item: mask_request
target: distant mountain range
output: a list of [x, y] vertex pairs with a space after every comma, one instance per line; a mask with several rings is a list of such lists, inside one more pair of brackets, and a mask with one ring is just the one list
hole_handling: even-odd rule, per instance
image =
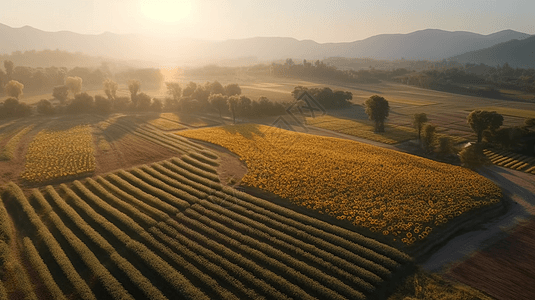
[[[226, 61], [240, 61], [243, 57], [248, 63], [267, 62], [286, 58], [315, 60], [330, 57], [365, 57], [379, 59], [443, 60], [452, 57], [462, 61], [478, 60], [484, 56], [492, 61], [492, 57], [484, 51], [492, 51], [490, 47], [501, 47], [499, 61], [504, 58], [513, 66], [525, 64], [525, 54], [529, 50], [518, 50], [523, 56], [517, 57], [506, 48], [533, 46], [533, 38], [528, 34], [507, 30], [487, 35], [460, 31], [452, 32], [435, 29], [428, 29], [406, 34], [382, 34], [358, 41], [339, 43], [318, 43], [314, 41], [282, 37], [264, 37], [219, 41], [207, 41], [191, 39], [173, 39], [153, 38], [140, 35], [127, 35], [108, 33], [97, 35], [85, 35], [67, 31], [55, 32], [45, 32], [29, 26], [15, 29], [0, 23], [0, 54], [6, 54], [17, 51], [56, 49], [74, 52], [80, 52], [90, 55], [125, 60], [140, 60], [163, 64], [193, 64], [198, 65]], [[515, 46], [505, 46], [512, 40], [517, 40]]]
[[522, 40], [513, 40], [495, 45], [485, 49], [473, 51], [452, 57], [452, 59], [456, 60], [462, 63], [475, 63], [477, 64], [482, 63], [491, 66], [502, 65], [506, 63], [513, 67], [531, 68], [535, 68], [535, 36], [530, 37]]

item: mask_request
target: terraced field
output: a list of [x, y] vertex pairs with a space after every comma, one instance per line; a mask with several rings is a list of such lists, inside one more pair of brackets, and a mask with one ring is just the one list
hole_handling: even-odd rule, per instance
[[219, 163], [216, 155], [200, 146], [181, 137], [172, 137], [143, 128], [132, 129], [125, 120], [112, 123], [138, 136], [182, 152], [180, 157], [55, 186], [47, 186], [24, 191], [13, 182], [1, 187], [0, 224], [0, 281], [0, 295], [2, 299], [74, 299], [296, 299], [375, 299], [385, 297], [412, 267], [411, 258], [398, 250], [353, 232], [292, 211], [221, 184], [216, 169]]

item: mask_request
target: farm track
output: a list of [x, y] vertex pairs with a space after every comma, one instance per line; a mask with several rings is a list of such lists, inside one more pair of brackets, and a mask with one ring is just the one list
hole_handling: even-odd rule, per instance
[[[0, 295], [12, 300], [19, 294], [36, 295], [37, 299], [54, 298], [107, 299], [174, 299], [178, 297], [188, 299], [348, 299], [378, 299], [387, 296], [413, 265], [411, 258], [395, 249], [353, 232], [312, 218], [222, 185], [217, 174], [217, 156], [205, 148], [186, 139], [156, 132], [150, 127], [136, 129], [136, 136], [181, 149], [181, 157], [56, 186], [48, 186], [25, 193], [13, 182], [2, 187], [2, 207], [17, 229], [17, 237], [8, 239], [0, 233], [0, 238], [7, 244], [16, 242], [24, 247], [9, 248], [20, 258], [31, 263], [23, 265], [20, 275], [31, 274], [33, 279], [16, 287], [3, 285], [12, 281], [10, 273], [1, 277]], [[122, 130], [133, 131], [121, 122], [112, 124]]]

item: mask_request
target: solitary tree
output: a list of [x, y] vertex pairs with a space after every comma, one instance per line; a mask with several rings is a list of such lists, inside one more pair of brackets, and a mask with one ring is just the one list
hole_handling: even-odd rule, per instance
[[9, 81], [10, 79], [11, 81], [14, 68], [14, 64], [13, 62], [9, 60], [5, 60], [4, 63], [4, 68], [5, 68], [8, 79]]
[[389, 105], [387, 100], [379, 95], [374, 95], [365, 101], [366, 108], [365, 112], [366, 112], [371, 120], [375, 122], [375, 132], [384, 132], [384, 120], [388, 117], [389, 113]]
[[237, 104], [236, 111], [237, 115], [243, 117], [249, 116], [251, 114], [252, 108], [252, 103], [251, 99], [245, 96], [240, 96]]
[[225, 107], [227, 104], [228, 97], [224, 95], [220, 94], [211, 94], [208, 99], [211, 105], [218, 110], [220, 118], [222, 118], [222, 110], [226, 108]]
[[128, 84], [128, 86], [131, 96], [131, 101], [135, 107], [137, 104], [137, 93], [139, 92], [141, 84], [138, 80], [130, 80]]
[[118, 84], [114, 81], [110, 79], [106, 79], [103, 83], [103, 87], [104, 91], [107, 96], [109, 100], [115, 100], [117, 91], [118, 89]]
[[178, 82], [166, 82], [167, 92], [173, 99], [173, 100], [177, 101], [180, 99], [182, 92], [182, 90]]
[[73, 94], [73, 98], [74, 97], [81, 92], [82, 86], [82, 78], [78, 77], [79, 76], [75, 76], [73, 77], [67, 77], [65, 80], [65, 84], [68, 88]]
[[229, 109], [232, 115], [234, 124], [236, 123], [235, 118], [236, 120], [236, 109], [239, 101], [239, 97], [237, 95], [233, 95], [235, 96], [228, 97], [227, 101]]
[[57, 86], [53, 88], [53, 92], [52, 96], [63, 104], [67, 100], [69, 91], [69, 87], [65, 85], [60, 85], [62, 86]]
[[230, 84], [226, 86], [225, 87], [225, 94], [228, 96], [240, 95], [241, 93], [241, 89], [238, 84]]
[[19, 82], [14, 80], [10, 80], [6, 85], [4, 89], [5, 89], [5, 93], [9, 96], [17, 99], [17, 101], [22, 94], [23, 94], [23, 90], [24, 86], [23, 84]]
[[483, 131], [488, 129], [493, 132], [499, 128], [503, 123], [503, 116], [499, 114], [494, 111], [490, 112], [489, 111], [475, 110], [470, 113], [467, 118], [467, 122], [470, 126], [473, 131], [477, 134], [477, 143], [481, 143], [482, 138], [483, 134]]
[[422, 141], [421, 140], [421, 131], [423, 127], [424, 123], [425, 123], [429, 120], [428, 119], [425, 113], [417, 113], [413, 115], [413, 126], [417, 129], [418, 133], [418, 140]]

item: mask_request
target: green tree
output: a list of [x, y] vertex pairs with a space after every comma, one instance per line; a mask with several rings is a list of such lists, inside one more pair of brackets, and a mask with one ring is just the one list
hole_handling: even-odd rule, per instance
[[82, 78], [81, 78], [77, 76], [71, 77], [73, 76], [70, 76], [65, 79], [65, 84], [68, 88], [73, 94], [73, 98], [74, 97], [81, 92], [82, 86]]
[[371, 120], [375, 122], [375, 132], [384, 132], [384, 120], [388, 117], [389, 113], [389, 104], [387, 100], [379, 95], [374, 95], [367, 99], [365, 103], [366, 109], [365, 111]]
[[163, 105], [161, 100], [159, 99], [153, 99], [150, 108], [151, 111], [160, 112], [162, 111]]
[[106, 79], [103, 83], [103, 87], [104, 91], [107, 96], [109, 100], [115, 100], [117, 91], [118, 89], [118, 83], [110, 79]]
[[69, 89], [69, 87], [65, 85], [60, 85], [62, 86], [57, 86], [53, 88], [53, 91], [52, 96], [59, 101], [60, 101], [61, 104], [64, 104], [68, 97]]
[[418, 140], [421, 141], [421, 131], [423, 127], [424, 123], [428, 122], [428, 119], [425, 113], [415, 113], [413, 116], [413, 125], [418, 132]]
[[212, 107], [213, 107], [218, 110], [220, 118], [222, 118], [222, 110], [226, 108], [225, 107], [227, 104], [228, 97], [224, 95], [220, 94], [213, 94], [211, 95], [210, 95], [208, 100]]
[[24, 85], [23, 84], [19, 82], [14, 80], [10, 80], [6, 85], [4, 88], [5, 92], [8, 96], [12, 97], [18, 100], [21, 95], [22, 97]]
[[467, 118], [467, 122], [470, 126], [473, 131], [477, 134], [477, 143], [481, 143], [484, 130], [491, 130], [492, 133], [499, 128], [503, 123], [503, 116], [499, 114], [494, 111], [488, 112], [490, 111], [474, 110], [469, 114]]
[[240, 96], [237, 103], [236, 112], [237, 115], [242, 117], [246, 117], [251, 115], [252, 107], [252, 103], [251, 99], [245, 96]]

